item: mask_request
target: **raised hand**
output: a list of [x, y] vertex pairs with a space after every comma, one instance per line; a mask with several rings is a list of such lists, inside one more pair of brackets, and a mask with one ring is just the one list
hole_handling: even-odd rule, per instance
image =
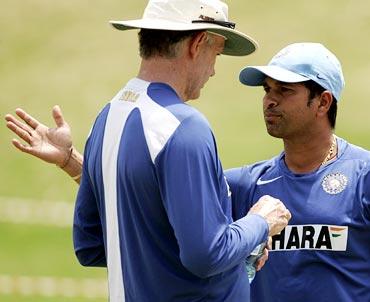
[[22, 109], [16, 109], [16, 114], [21, 120], [21, 121], [10, 114], [6, 114], [7, 127], [25, 142], [21, 143], [18, 139], [11, 140], [14, 146], [21, 151], [32, 155], [49, 163], [55, 164], [62, 168], [75, 182], [80, 183], [82, 171], [83, 156], [72, 146], [71, 130], [68, 124], [64, 119], [61, 110], [58, 106], [53, 106], [52, 115], [56, 124], [56, 128], [50, 128], [41, 123], [34, 118]]
[[66, 165], [69, 158], [72, 146], [71, 130], [68, 124], [64, 119], [61, 110], [58, 106], [54, 106], [52, 112], [52, 113], [56, 126], [55, 128], [50, 128], [38, 121], [22, 109], [16, 109], [15, 113], [22, 121], [19, 120], [10, 114], [6, 114], [7, 127], [25, 142], [21, 143], [18, 139], [13, 139], [12, 142], [15, 147], [21, 151], [32, 155], [41, 159], [49, 163], [52, 163], [62, 167]]

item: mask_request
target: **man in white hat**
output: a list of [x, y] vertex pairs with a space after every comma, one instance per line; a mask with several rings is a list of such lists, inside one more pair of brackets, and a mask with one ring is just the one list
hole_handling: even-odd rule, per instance
[[253, 281], [251, 288], [251, 300], [255, 302], [273, 302], [277, 301], [292, 302], [327, 302], [370, 301], [370, 287], [369, 283], [370, 269], [370, 152], [352, 144], [334, 135], [337, 110], [337, 103], [340, 102], [344, 81], [340, 62], [333, 53], [319, 43], [294, 43], [284, 48], [276, 54], [267, 66], [251, 66], [241, 70], [240, 81], [247, 86], [263, 86], [265, 93], [263, 100], [263, 111], [267, 130], [270, 135], [282, 139], [284, 144], [284, 151], [275, 158], [225, 172], [231, 188], [235, 218], [243, 217], [258, 199], [266, 194], [270, 194], [282, 200], [292, 213], [292, 218], [288, 225], [280, 234], [273, 236], [269, 260]]
[[[290, 218], [290, 213], [280, 201], [265, 195], [248, 214], [237, 221], [232, 221], [230, 194], [217, 153], [214, 137], [206, 119], [196, 110], [185, 104], [188, 100], [198, 98], [202, 87], [215, 72], [214, 66], [217, 55], [248, 55], [255, 50], [256, 44], [251, 38], [235, 30], [235, 24], [229, 21], [227, 5], [219, 0], [153, 0], [148, 3], [142, 19], [127, 21], [110, 21], [119, 30], [139, 28], [140, 53], [142, 60], [138, 76], [129, 82], [98, 115], [85, 147], [83, 171], [76, 203], [73, 233], [76, 254], [81, 264], [88, 266], [108, 266], [110, 302], [127, 301], [228, 301], [232, 302], [249, 301], [249, 286], [244, 260], [256, 246], [284, 228]], [[56, 162], [79, 182], [77, 153], [67, 141], [68, 147]], [[37, 121], [28, 118], [29, 128], [23, 127], [8, 115], [8, 126], [17, 132], [17, 124], [21, 129], [20, 134], [27, 142], [32, 143], [32, 136], [39, 125]], [[67, 129], [57, 107], [54, 112], [59, 129]], [[30, 149], [15, 143], [21, 149], [30, 153]]]

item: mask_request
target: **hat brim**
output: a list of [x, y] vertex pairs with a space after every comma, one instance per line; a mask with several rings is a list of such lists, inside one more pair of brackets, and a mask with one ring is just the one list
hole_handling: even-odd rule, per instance
[[269, 77], [275, 80], [288, 83], [297, 83], [306, 81], [310, 80], [309, 78], [280, 67], [278, 66], [270, 65], [268, 66], [250, 66], [243, 69], [240, 73], [239, 78], [240, 82], [248, 86], [262, 86], [265, 82], [266, 77]]
[[110, 24], [115, 28], [119, 30], [142, 29], [140, 28], [150, 29], [178, 31], [199, 30], [205, 30], [224, 36], [226, 39], [224, 50], [221, 54], [233, 56], [245, 56], [251, 54], [258, 48], [258, 44], [250, 37], [236, 30], [218, 25], [209, 23], [185, 23], [154, 19], [136, 19], [138, 20], [122, 21], [110, 21]]

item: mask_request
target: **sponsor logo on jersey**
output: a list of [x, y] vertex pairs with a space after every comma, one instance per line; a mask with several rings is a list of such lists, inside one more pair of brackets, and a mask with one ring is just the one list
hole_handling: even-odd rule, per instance
[[348, 180], [346, 176], [340, 173], [332, 173], [334, 174], [329, 174], [324, 177], [322, 184], [322, 186], [325, 192], [332, 195], [341, 193], [346, 187], [348, 182]]
[[125, 90], [120, 98], [121, 101], [132, 102], [136, 102], [138, 99], [140, 95], [140, 94], [137, 93], [132, 91], [126, 90], [126, 92]]
[[258, 186], [263, 185], [274, 182], [275, 181], [281, 178], [282, 178], [282, 176], [278, 176], [278, 177], [271, 179], [266, 180], [262, 180], [261, 177], [258, 179], [256, 183]]
[[281, 233], [272, 237], [272, 251], [308, 250], [318, 250], [341, 251], [346, 251], [348, 236], [348, 226], [319, 225], [288, 225]]

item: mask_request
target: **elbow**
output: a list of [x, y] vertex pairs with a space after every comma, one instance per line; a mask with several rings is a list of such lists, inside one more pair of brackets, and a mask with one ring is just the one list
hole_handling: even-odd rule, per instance
[[88, 257], [81, 251], [75, 251], [75, 254], [77, 259], [80, 264], [81, 265], [85, 267], [93, 266], [92, 265], [92, 264], [89, 258], [90, 257]]
[[73, 242], [75, 254], [79, 262], [82, 266], [97, 267], [106, 267], [106, 257], [104, 244], [100, 230], [96, 231], [97, 230], [93, 231], [87, 228], [83, 228], [75, 224], [73, 230]]
[[79, 262], [82, 266], [89, 267], [105, 267], [107, 266], [105, 254], [104, 252], [94, 251], [81, 250], [77, 251], [76, 249], [75, 254]]
[[188, 253], [190, 254], [182, 255], [181, 257], [181, 261], [184, 267], [190, 272], [196, 276], [203, 279], [207, 278], [215, 274], [213, 267], [214, 267], [212, 262], [211, 259], [212, 259], [208, 254], [196, 253]]

